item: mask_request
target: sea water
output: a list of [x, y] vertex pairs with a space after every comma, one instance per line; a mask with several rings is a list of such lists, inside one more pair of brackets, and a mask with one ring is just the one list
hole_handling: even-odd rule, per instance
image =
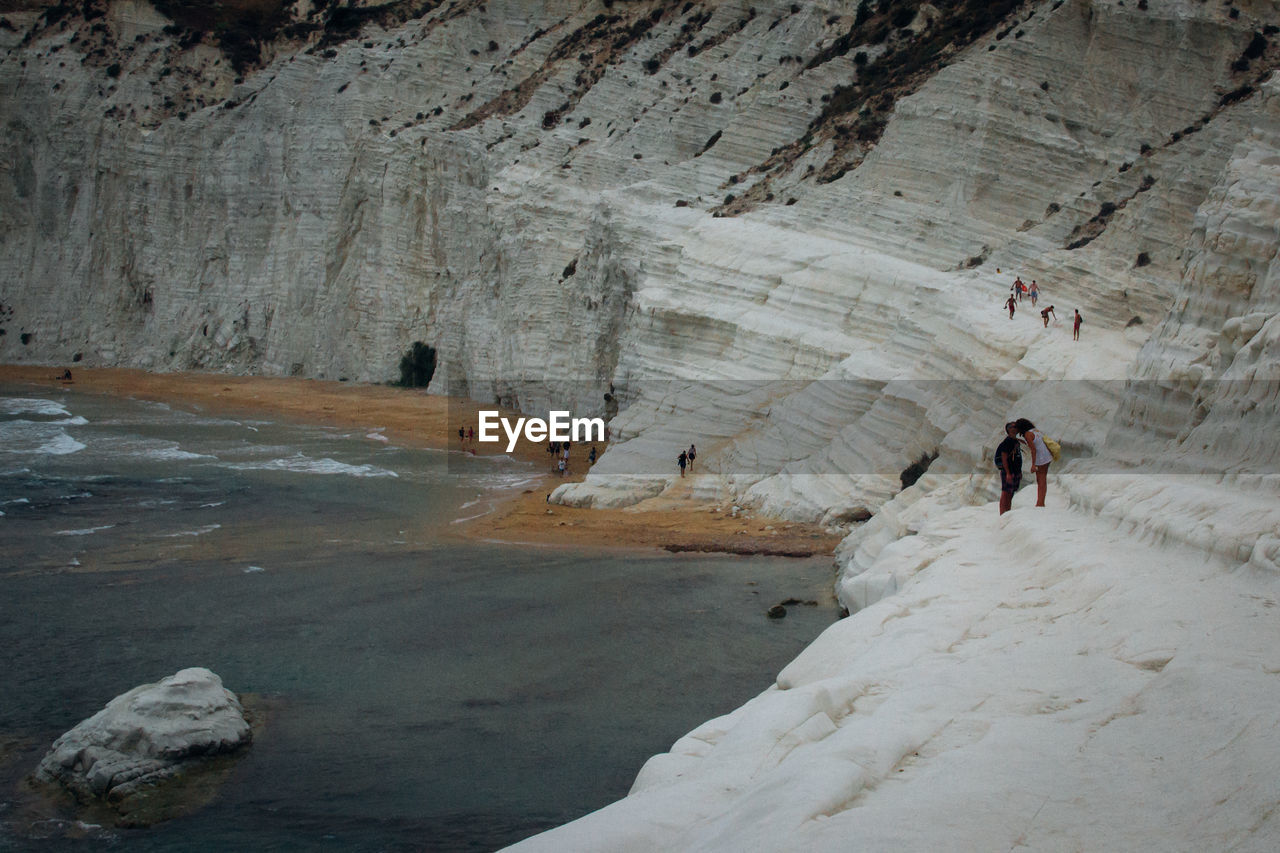
[[[540, 471], [510, 459], [395, 447], [378, 430], [356, 431], [212, 415], [156, 403], [0, 385], [0, 848], [22, 850], [493, 850], [624, 797], [643, 762], [704, 721], [731, 710], [770, 685], [778, 670], [835, 618], [828, 561], [604, 552], [465, 543], [448, 535], [454, 520], [485, 512], [499, 496], [531, 487]], [[52, 740], [121, 693], [193, 665], [211, 668], [255, 710], [261, 728], [211, 802], [186, 816], [140, 830], [90, 823], [31, 792], [27, 779]], [[820, 602], [777, 621], [765, 618], [767, 607], [789, 597]]]

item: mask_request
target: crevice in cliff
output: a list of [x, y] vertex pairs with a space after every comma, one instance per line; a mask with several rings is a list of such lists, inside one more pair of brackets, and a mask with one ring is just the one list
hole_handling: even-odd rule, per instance
[[1086, 222], [1073, 229], [1064, 248], [1068, 250], [1072, 250], [1083, 247], [1101, 235], [1114, 215], [1125, 207], [1140, 194], [1149, 190], [1156, 184], [1156, 177], [1146, 174], [1137, 188], [1129, 195], [1116, 202], [1104, 202], [1101, 206], [1099, 212]]
[[[581, 66], [574, 77], [574, 87], [560, 106], [543, 114], [542, 125], [543, 129], [553, 129], [570, 113], [585, 94], [601, 79], [608, 68], [616, 63], [657, 24], [676, 15], [678, 3], [660, 0], [656, 2], [629, 4], [610, 14], [600, 13], [576, 27], [556, 44], [540, 67], [514, 87], [505, 91], [459, 120], [449, 130], [466, 130], [492, 118], [512, 115], [525, 108], [538, 90], [568, 62], [575, 62]], [[567, 19], [552, 30], [565, 29], [573, 24]], [[693, 36], [683, 31], [677, 38]], [[688, 11], [693, 4], [685, 3], [684, 10]], [[693, 19], [702, 20], [695, 12]]]
[[[826, 144], [832, 149], [822, 167], [811, 164], [801, 179], [830, 184], [858, 166], [879, 140], [897, 101], [911, 94], [966, 47], [994, 30], [1020, 7], [1022, 0], [954, 0], [932, 4], [920, 1], [903, 3], [879, 2], [874, 4], [863, 0], [848, 30], [809, 60], [803, 71], [812, 70], [860, 46], [852, 61], [857, 69], [855, 79], [822, 97], [826, 105], [799, 139], [778, 148], [763, 162], [733, 176], [723, 186], [747, 182], [752, 176], [763, 176], [739, 196], [730, 196], [712, 212], [718, 216], [731, 216], [750, 211], [762, 203], [772, 201], [774, 180], [791, 173], [805, 155]], [[1036, 13], [1033, 8], [1018, 20], [1027, 20]]]

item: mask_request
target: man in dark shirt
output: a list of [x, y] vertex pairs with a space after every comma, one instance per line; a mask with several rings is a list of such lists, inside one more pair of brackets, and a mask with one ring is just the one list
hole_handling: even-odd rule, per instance
[[998, 513], [1002, 515], [1011, 508], [1013, 495], [1020, 486], [1022, 471], [1022, 460], [1015, 422], [1010, 422], [1005, 425], [1006, 437], [997, 447], [995, 461], [1001, 477], [1001, 493]]

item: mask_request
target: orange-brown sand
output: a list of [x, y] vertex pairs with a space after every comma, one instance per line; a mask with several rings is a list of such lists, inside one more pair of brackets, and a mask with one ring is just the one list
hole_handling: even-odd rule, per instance
[[[60, 381], [63, 367], [0, 365], [0, 381], [163, 402], [180, 407], [224, 414], [267, 415], [284, 420], [381, 431], [390, 441], [407, 446], [453, 449], [484, 454], [504, 453], [504, 443], [486, 444], [459, 441], [458, 427], [475, 426], [480, 405], [474, 401], [429, 395], [420, 390], [388, 386], [275, 377], [250, 377], [191, 372], [158, 374], [133, 369], [72, 367], [73, 382]], [[668, 550], [811, 556], [831, 554], [840, 538], [816, 526], [754, 516], [749, 519], [734, 518], [716, 506], [679, 498], [659, 497], [625, 509], [581, 509], [546, 504], [545, 497], [560, 483], [581, 480], [587, 467], [585, 448], [576, 448], [567, 477], [549, 473], [534, 487], [495, 504], [492, 512], [450, 528], [450, 534], [478, 540], [598, 548], [664, 548]], [[545, 446], [521, 441], [513, 456], [549, 468]]]

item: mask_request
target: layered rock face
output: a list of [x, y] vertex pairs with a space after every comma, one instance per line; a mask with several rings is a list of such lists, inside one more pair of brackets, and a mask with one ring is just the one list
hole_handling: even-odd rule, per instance
[[177, 774], [194, 761], [237, 750], [251, 740], [251, 730], [237, 696], [224, 688], [219, 677], [205, 668], [187, 668], [156, 683], [138, 686], [110, 701], [103, 709], [58, 738], [35, 772], [38, 780], [60, 784], [83, 802], [98, 800], [125, 803]]
[[[1094, 735], [1146, 708], [1177, 707], [1203, 722], [1211, 695], [1262, 708], [1274, 698], [1257, 678], [1238, 690], [1210, 673], [1251, 667], [1267, 643], [1206, 641], [1169, 592], [1170, 624], [1128, 636], [1145, 589], [1218, 590], [1214, 614], [1236, 614], [1276, 570], [1280, 549], [1278, 181], [1280, 110], [1275, 2], [1068, 0], [1003, 7], [978, 31], [911, 53], [973, 5], [888, 4], [863, 25], [853, 3], [458, 0], [332, 45], [276, 43], [266, 67], [239, 78], [211, 46], [180, 47], [145, 3], [112, 3], [100, 31], [19, 11], [1, 28], [0, 359], [385, 379], [413, 340], [437, 347], [441, 365], [434, 388], [523, 407], [609, 414], [614, 443], [585, 483], [560, 487], [554, 499], [584, 505], [723, 502], [850, 531], [838, 554], [840, 598], [855, 612], [755, 703], [696, 732], [644, 771], [633, 799], [546, 842], [548, 849], [636, 848], [743, 849], [784, 791], [816, 849], [835, 848], [863, 826], [855, 806], [913, 763], [962, 752], [1008, 718], [1062, 711], [1063, 696], [1099, 685], [1056, 767], [1071, 765], [1071, 790], [1089, 787], [1116, 753], [1188, 743], [1183, 719], [1160, 717], [1156, 744]], [[973, 507], [996, 498], [990, 456], [1006, 419], [1028, 416], [1065, 446], [1052, 474], [1053, 521], [1020, 516], [988, 531]], [[1010, 825], [1029, 826], [1051, 801], [1041, 846], [1107, 846], [1074, 833], [1092, 819], [1021, 781], [1004, 795]], [[1223, 789], [1177, 808], [1251, 829], [1266, 848], [1268, 817]], [[1045, 642], [1030, 668], [1044, 676], [1018, 708], [993, 661], [1018, 652], [1031, 636]], [[1123, 566], [1147, 559], [1146, 586], [1099, 575], [1080, 554], [1097, 541]], [[1006, 847], [1027, 839], [978, 833], [942, 784], [926, 787], [977, 847]], [[884, 845], [936, 846], [945, 840], [892, 834], [917, 814], [908, 799], [885, 811]], [[1041, 303], [1010, 318], [1001, 306], [1014, 275], [1039, 282]], [[1237, 759], [1268, 754], [1259, 722], [1235, 718]], [[982, 791], [1014, 752], [955, 768]], [[1096, 805], [1120, 811], [1100, 827], [1132, 831], [1122, 791], [1104, 791]], [[681, 481], [673, 460], [691, 441], [699, 444], [697, 471]], [[991, 580], [933, 622], [930, 602]], [[1045, 609], [1033, 590], [1070, 586], [1059, 609]], [[971, 641], [967, 667], [932, 666]], [[1214, 757], [1178, 751], [1189, 776]], [[937, 702], [937, 682], [976, 685]], [[925, 673], [890, 702], [900, 672]], [[1220, 848], [1241, 840], [1225, 830], [1204, 842]], [[909, 487], [901, 475], [915, 462], [928, 470]], [[969, 571], [996, 552], [992, 578]], [[1085, 317], [1079, 343], [1069, 333], [1074, 309]], [[1104, 655], [1097, 669], [1060, 662]], [[1122, 603], [1100, 606], [1095, 581]]]
[[[610, 416], [614, 444], [587, 483], [560, 488], [556, 501], [619, 506], [647, 499], [733, 501], [775, 515], [845, 526], [960, 478], [959, 500], [991, 497], [985, 462], [1007, 416], [1027, 415], [1108, 471], [1176, 456], [1199, 470], [1242, 455], [1259, 471], [1275, 461], [1263, 434], [1275, 416], [1274, 392], [1250, 380], [1275, 376], [1266, 344], [1275, 310], [1269, 169], [1274, 152], [1274, 3], [1221, 8], [1190, 1], [1141, 6], [1083, 0], [1025, 5], [975, 31], [949, 35], [971, 10], [928, 6], [864, 16], [842, 4], [632, 3], [608, 6], [569, 1], [415, 6], [417, 16], [333, 44], [277, 42], [265, 68], [238, 76], [213, 46], [180, 46], [164, 18], [143, 2], [111, 3], [94, 22], [10, 12], [1, 31], [0, 108], [7, 120], [0, 197], [0, 275], [4, 282], [0, 358], [385, 380], [414, 339], [440, 351], [436, 388], [539, 412], [553, 406]], [[1013, 274], [1041, 282], [1042, 299], [1066, 322], [1076, 308], [1088, 319], [1080, 347], [1026, 310], [1011, 323], [999, 307]], [[892, 77], [934, 33], [946, 31], [931, 76]], [[701, 449], [698, 476], [678, 482], [674, 455], [695, 440]], [[883, 135], [850, 149], [864, 119], [884, 122]], [[903, 470], [933, 458], [924, 480], [904, 493]], [[862, 98], [860, 112], [832, 113], [853, 85]], [[1246, 407], [1248, 430], [1229, 428]]]

